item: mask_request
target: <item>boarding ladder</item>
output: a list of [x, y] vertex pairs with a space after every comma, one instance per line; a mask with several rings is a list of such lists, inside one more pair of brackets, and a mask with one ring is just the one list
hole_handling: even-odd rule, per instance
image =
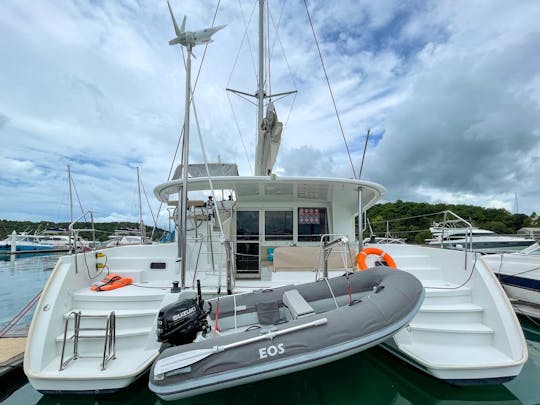
[[[116, 358], [115, 353], [116, 331], [116, 317], [114, 311], [107, 315], [84, 315], [79, 311], [72, 311], [67, 317], [65, 324], [59, 371], [64, 370], [71, 361], [81, 358], [100, 358], [99, 356], [80, 355], [78, 351], [79, 345], [79, 339], [84, 338], [92, 338], [101, 337], [91, 334], [85, 335], [80, 332], [96, 332], [103, 331], [104, 344], [103, 355], [101, 356], [101, 371], [105, 370], [109, 361]], [[102, 318], [106, 321], [105, 327], [81, 327], [81, 319]], [[67, 340], [73, 340], [73, 351], [72, 356], [64, 360]], [[73, 334], [68, 337], [68, 332], [70, 320], [73, 316], [74, 321]]]

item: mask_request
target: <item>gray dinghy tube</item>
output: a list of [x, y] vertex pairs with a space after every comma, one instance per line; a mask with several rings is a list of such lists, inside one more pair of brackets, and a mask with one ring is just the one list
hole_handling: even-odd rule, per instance
[[382, 342], [409, 324], [418, 311], [424, 299], [424, 289], [419, 280], [409, 273], [380, 266], [360, 272], [298, 285], [292, 285], [269, 290], [257, 290], [250, 293], [223, 297], [218, 300], [211, 300], [212, 310], [209, 316], [216, 324], [216, 315], [221, 334], [208, 333], [204, 340], [166, 349], [159, 355], [150, 372], [149, 388], [164, 400], [173, 400], [261, 380], [310, 368], [358, 353]]

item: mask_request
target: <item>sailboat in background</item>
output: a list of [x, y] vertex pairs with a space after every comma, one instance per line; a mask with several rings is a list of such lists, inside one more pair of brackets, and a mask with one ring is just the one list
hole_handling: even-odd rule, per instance
[[[152, 242], [151, 238], [148, 238], [146, 234], [146, 228], [142, 216], [142, 194], [141, 187], [142, 185], [140, 176], [139, 167], [137, 167], [137, 179], [138, 201], [138, 213], [139, 225], [138, 229], [126, 227], [118, 227], [113, 234], [109, 235], [109, 239], [103, 243], [103, 246], [107, 248], [118, 246], [147, 244], [151, 244]], [[148, 205], [151, 212], [150, 204]]]
[[[12, 254], [27, 253], [60, 252], [67, 252], [80, 251], [89, 248], [89, 243], [78, 235], [70, 235], [67, 229], [59, 227], [49, 227], [40, 231], [39, 227], [33, 233], [25, 232], [17, 234], [14, 230], [11, 236], [0, 242], [0, 253], [8, 253]], [[70, 214], [70, 223], [73, 222], [73, 189], [76, 191], [71, 172], [71, 166], [67, 165]], [[81, 212], [84, 212], [80, 199], [79, 204], [81, 208]]]

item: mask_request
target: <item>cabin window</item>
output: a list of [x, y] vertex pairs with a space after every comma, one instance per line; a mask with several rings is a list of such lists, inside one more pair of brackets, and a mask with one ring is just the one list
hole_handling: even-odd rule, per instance
[[313, 208], [298, 208], [298, 241], [320, 241], [321, 235], [329, 233], [328, 232], [327, 212], [326, 208]]
[[259, 211], [237, 211], [237, 236], [238, 240], [259, 240]]
[[237, 232], [236, 255], [236, 268], [238, 272], [249, 273], [258, 271], [259, 263], [259, 210], [255, 211], [239, 211], [236, 213], [237, 217]]
[[293, 240], [293, 211], [265, 211], [265, 240]]

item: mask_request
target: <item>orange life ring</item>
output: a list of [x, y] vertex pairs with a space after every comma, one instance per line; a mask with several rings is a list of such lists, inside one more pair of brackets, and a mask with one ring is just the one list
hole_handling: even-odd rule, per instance
[[367, 269], [368, 267], [366, 263], [366, 259], [368, 255], [377, 255], [381, 257], [385, 261], [389, 267], [396, 269], [396, 264], [393, 258], [389, 254], [378, 248], [369, 247], [364, 249], [357, 255], [356, 260], [357, 270], [362, 271]]

